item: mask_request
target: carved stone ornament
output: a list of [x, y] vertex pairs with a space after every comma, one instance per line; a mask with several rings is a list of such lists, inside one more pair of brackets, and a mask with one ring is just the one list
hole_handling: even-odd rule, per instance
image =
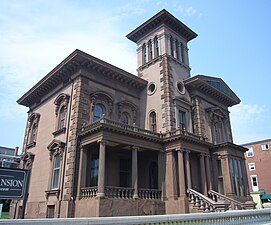
[[22, 155], [21, 160], [23, 163], [23, 168], [26, 169], [31, 169], [32, 167], [35, 155], [33, 153], [29, 152], [26, 152]]
[[65, 146], [65, 143], [61, 141], [57, 140], [54, 139], [47, 147], [48, 151], [49, 149], [49, 156], [51, 161], [53, 157], [54, 156], [59, 154], [61, 158], [62, 158]]
[[55, 99], [54, 103], [56, 106], [55, 111], [56, 117], [58, 114], [60, 106], [62, 106], [63, 105], [66, 111], [68, 106], [68, 105], [70, 97], [70, 96], [64, 93], [62, 93]]

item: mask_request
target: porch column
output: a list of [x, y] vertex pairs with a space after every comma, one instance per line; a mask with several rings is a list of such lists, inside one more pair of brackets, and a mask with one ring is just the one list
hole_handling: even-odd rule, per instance
[[207, 190], [206, 177], [205, 164], [204, 160], [205, 156], [203, 153], [200, 153], [200, 163], [201, 177], [202, 191], [202, 195], [203, 193], [206, 197], [207, 195]]
[[186, 176], [187, 182], [187, 189], [191, 189], [191, 178], [190, 163], [190, 158], [189, 156], [190, 152], [191, 151], [187, 150], [185, 152], [185, 160], [186, 174], [187, 178]]
[[212, 184], [211, 172], [210, 163], [210, 155], [208, 155], [205, 157], [206, 163], [206, 173], [207, 177], [206, 175], [207, 179], [207, 193], [208, 191], [208, 190], [212, 190], [213, 186], [212, 188], [213, 185]]
[[86, 186], [86, 174], [87, 158], [87, 151], [85, 147], [81, 146], [80, 147], [80, 155], [79, 172], [78, 183], [77, 196], [81, 196], [80, 195], [81, 188]]
[[100, 142], [99, 140], [99, 146], [100, 144], [99, 151], [99, 161], [98, 178], [98, 189], [97, 196], [100, 197], [104, 197], [105, 195], [105, 162], [106, 146], [106, 142], [105, 140], [101, 140]]
[[179, 180], [179, 188], [180, 196], [182, 196], [186, 195], [185, 184], [185, 176], [184, 171], [183, 154], [183, 150], [181, 149], [177, 149], [178, 159], [178, 164]]
[[161, 151], [158, 154], [158, 188], [161, 190], [162, 194], [161, 196], [162, 200], [165, 199], [165, 157], [164, 159], [165, 153]]
[[176, 175], [175, 171], [176, 167], [175, 165], [174, 154], [175, 150], [176, 149], [167, 151], [167, 155], [166, 170], [166, 181], [167, 193], [167, 197], [171, 198], [175, 198], [177, 197], [177, 193], [176, 189], [177, 185], [176, 180]]
[[245, 191], [244, 195], [246, 196], [250, 196], [249, 185], [248, 181], [249, 182], [247, 174], [246, 166], [245, 161], [245, 159], [242, 159], [241, 164], [242, 169], [243, 173], [243, 177], [244, 181]]
[[138, 154], [139, 147], [133, 146], [132, 149], [132, 183], [134, 190], [133, 198], [136, 199], [138, 198], [138, 156], [137, 158]]
[[234, 190], [234, 186], [232, 185], [235, 185], [234, 182], [231, 171], [231, 168], [233, 171], [233, 167], [232, 163], [230, 166], [230, 160], [227, 155], [223, 155], [222, 157], [221, 155], [222, 170], [223, 178], [224, 192], [226, 196], [233, 197], [235, 194]]

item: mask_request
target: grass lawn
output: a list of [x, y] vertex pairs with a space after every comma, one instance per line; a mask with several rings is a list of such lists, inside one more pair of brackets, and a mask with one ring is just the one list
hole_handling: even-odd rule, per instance
[[9, 219], [9, 212], [2, 212], [1, 219]]

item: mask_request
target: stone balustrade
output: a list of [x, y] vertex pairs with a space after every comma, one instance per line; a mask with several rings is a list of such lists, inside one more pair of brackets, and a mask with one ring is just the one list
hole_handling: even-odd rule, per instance
[[162, 192], [161, 190], [153, 189], [139, 189], [138, 193], [139, 197], [139, 198], [144, 199], [152, 199], [152, 200], [156, 199], [160, 200], [161, 198]]
[[212, 190], [209, 190], [208, 193], [211, 199], [216, 202], [218, 201], [222, 201], [227, 202], [230, 204], [229, 207], [229, 209], [234, 210], [251, 209], [254, 209], [255, 207], [255, 203], [251, 202], [245, 203], [240, 202], [227, 196], [221, 194]]
[[[133, 199], [134, 189], [132, 188], [118, 187], [106, 186], [105, 189], [105, 196], [109, 198], [128, 199]], [[162, 192], [161, 190], [153, 189], [140, 189], [139, 188], [138, 193], [139, 198], [143, 199], [154, 200], [160, 200], [161, 198]], [[91, 198], [96, 197], [97, 193], [97, 187], [85, 187], [80, 189], [80, 198]]]
[[111, 187], [107, 186], [105, 189], [105, 195], [109, 198], [114, 198], [129, 199], [133, 198], [134, 189], [132, 188], [116, 187]]
[[190, 204], [195, 208], [196, 208], [200, 211], [205, 212], [223, 212], [228, 210], [230, 204], [225, 202], [219, 201], [216, 202], [212, 200], [198, 192], [192, 189], [188, 189], [188, 193], [189, 199]]
[[220, 224], [229, 225], [264, 225], [271, 224], [271, 209], [263, 209], [259, 210], [241, 210], [229, 211], [221, 213], [200, 213], [192, 214], [170, 215], [141, 216], [132, 216], [114, 217], [92, 218], [68, 218], [40, 219], [6, 220], [0, 220], [0, 225], [9, 224], [20, 225], [18, 224], [33, 225], [72, 225], [76, 224], [85, 225], [117, 225], [115, 224], [122, 225], [132, 224], [135, 225], [150, 225], [148, 224], [157, 225], [170, 225], [174, 224], [185, 225], [189, 224], [206, 225], [216, 225]]
[[81, 188], [80, 191], [80, 197], [83, 198], [91, 198], [96, 197], [97, 193], [97, 186], [95, 187], [89, 187]]

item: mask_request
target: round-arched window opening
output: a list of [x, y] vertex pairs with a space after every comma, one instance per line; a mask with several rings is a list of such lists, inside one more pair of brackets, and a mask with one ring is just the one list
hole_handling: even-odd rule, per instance
[[184, 94], [185, 90], [184, 85], [181, 81], [178, 81], [177, 84], [177, 90], [182, 94]]
[[148, 87], [148, 94], [150, 94], [150, 95], [154, 93], [156, 91], [156, 87], [155, 83], [150, 83]]

